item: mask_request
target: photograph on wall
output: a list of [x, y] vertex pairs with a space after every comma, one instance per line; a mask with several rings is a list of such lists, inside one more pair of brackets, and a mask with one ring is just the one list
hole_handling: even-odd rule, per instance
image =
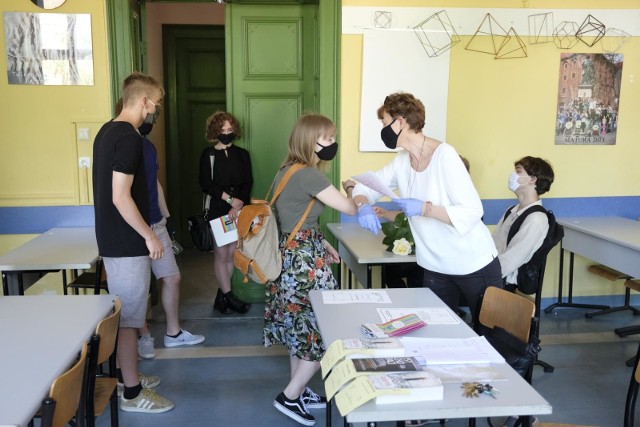
[[623, 61], [623, 55], [615, 53], [600, 54], [562, 53], [560, 60], [559, 81], [555, 141], [555, 145], [615, 145], [618, 125], [620, 91]]
[[89, 14], [64, 14], [48, 13], [4, 12], [4, 25], [8, 84], [45, 85], [94, 85], [91, 29], [91, 18]]

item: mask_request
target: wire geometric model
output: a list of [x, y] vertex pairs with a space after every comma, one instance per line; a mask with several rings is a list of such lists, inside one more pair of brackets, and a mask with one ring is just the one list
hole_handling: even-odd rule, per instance
[[619, 51], [623, 45], [627, 43], [630, 40], [631, 36], [630, 34], [622, 30], [614, 28], [607, 28], [605, 35], [605, 37], [601, 39], [601, 46], [603, 51], [609, 53], [615, 53]]
[[511, 27], [503, 44], [500, 48], [495, 56], [495, 59], [504, 59], [527, 58], [527, 52], [525, 43], [523, 42], [514, 29]]
[[[491, 15], [487, 13], [477, 30], [465, 48], [467, 50], [490, 54], [495, 57], [498, 53], [500, 49], [505, 43], [506, 40], [510, 37], [507, 33]], [[491, 36], [489, 37], [479, 37], [481, 36]]]
[[547, 13], [529, 15], [529, 44], [538, 44], [547, 43], [553, 41], [553, 15], [552, 11]]
[[377, 28], [391, 28], [391, 23], [392, 19], [391, 16], [391, 12], [385, 11], [375, 11], [374, 21], [376, 29]]
[[454, 28], [445, 10], [442, 10], [432, 15], [412, 28], [429, 57], [434, 57], [438, 56], [449, 49], [461, 40]]
[[578, 29], [578, 23], [571, 21], [562, 21], [554, 30], [553, 38], [554, 42], [558, 48], [563, 49], [569, 49], [577, 44], [578, 40], [576, 36], [576, 33]]
[[585, 19], [576, 33], [576, 38], [577, 38], [588, 46], [591, 47], [601, 39], [605, 36], [605, 25], [590, 14]]

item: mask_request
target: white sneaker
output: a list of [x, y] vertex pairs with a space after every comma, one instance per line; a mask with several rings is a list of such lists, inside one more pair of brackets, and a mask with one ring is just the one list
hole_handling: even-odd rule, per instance
[[164, 347], [173, 347], [185, 345], [195, 345], [204, 342], [205, 338], [203, 335], [194, 335], [187, 331], [181, 328], [181, 332], [176, 338], [166, 335], [164, 337]]
[[154, 345], [155, 339], [150, 336], [141, 336], [138, 340], [138, 356], [143, 359], [152, 359], [156, 357]]

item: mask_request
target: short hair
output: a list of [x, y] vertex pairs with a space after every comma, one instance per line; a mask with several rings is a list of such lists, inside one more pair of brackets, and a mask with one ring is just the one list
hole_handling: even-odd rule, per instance
[[217, 140], [218, 136], [222, 131], [225, 121], [228, 121], [232, 128], [237, 138], [240, 138], [242, 134], [239, 121], [230, 113], [222, 111], [217, 111], [208, 117], [206, 123], [205, 138], [211, 142]]
[[551, 185], [554, 181], [554, 172], [552, 167], [549, 162], [541, 158], [529, 156], [525, 156], [514, 163], [514, 167], [521, 166], [529, 176], [536, 177], [536, 191], [538, 195], [543, 194], [550, 190]]
[[158, 80], [151, 76], [139, 72], [135, 72], [124, 79], [122, 86], [122, 100], [124, 106], [130, 105], [134, 101], [144, 96], [149, 97], [151, 91], [156, 90], [160, 91], [162, 97], [165, 94], [163, 86]]
[[411, 130], [420, 131], [424, 128], [426, 115], [424, 104], [418, 99], [411, 94], [398, 92], [388, 95], [385, 99], [383, 105], [378, 108], [377, 113], [379, 119], [383, 118], [385, 112], [389, 114], [394, 119], [399, 116], [403, 116], [407, 122]]
[[[310, 113], [302, 115], [295, 124], [290, 135], [288, 149], [288, 154], [282, 167], [296, 163], [301, 163], [308, 166], [312, 166], [316, 165], [315, 150], [316, 144], [319, 138], [324, 137], [324, 138], [335, 135], [336, 127], [332, 120], [325, 116], [313, 113]], [[325, 171], [328, 169], [329, 162], [321, 160], [317, 164], [318, 169]]]

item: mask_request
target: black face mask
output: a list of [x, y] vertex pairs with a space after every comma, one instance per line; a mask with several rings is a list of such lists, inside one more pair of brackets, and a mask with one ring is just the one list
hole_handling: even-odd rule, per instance
[[217, 136], [217, 140], [221, 143], [225, 145], [228, 145], [232, 143], [236, 138], [236, 134], [234, 133], [230, 133], [228, 134], [220, 134]]
[[334, 143], [327, 146], [322, 146], [321, 144], [317, 143], [316, 144], [322, 147], [316, 154], [320, 160], [329, 161], [333, 159], [336, 155], [338, 150], [338, 144], [339, 143], [335, 142]]
[[139, 132], [142, 136], [146, 136], [150, 134], [152, 130], [153, 126], [153, 123], [148, 123], [144, 122], [138, 129]]
[[397, 135], [390, 126], [397, 120], [395, 118], [390, 124], [386, 126], [381, 129], [381, 138], [386, 147], [390, 149], [395, 149], [397, 146], [398, 137], [402, 131], [402, 129]]

